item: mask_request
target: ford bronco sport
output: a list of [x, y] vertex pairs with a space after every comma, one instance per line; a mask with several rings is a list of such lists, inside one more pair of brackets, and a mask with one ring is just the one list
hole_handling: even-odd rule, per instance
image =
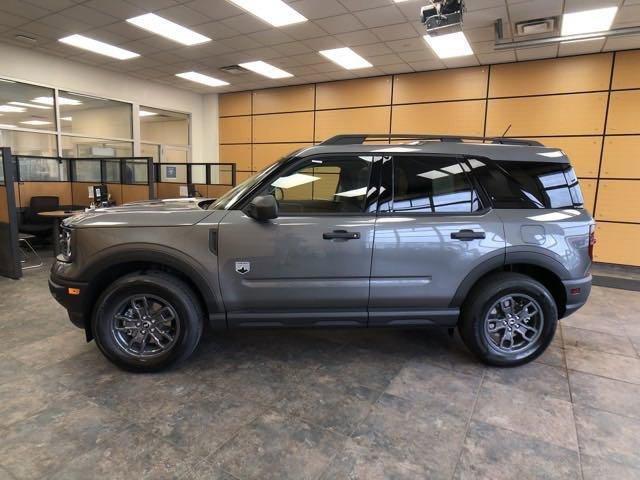
[[264, 327], [457, 327], [466, 346], [488, 365], [515, 366], [536, 359], [552, 341], [558, 320], [580, 309], [590, 293], [594, 221], [585, 208], [577, 178], [563, 151], [526, 140], [394, 135], [380, 136], [378, 145], [372, 135], [340, 135], [316, 146], [298, 150], [248, 179], [216, 200], [157, 200], [91, 211], [65, 220], [60, 238], [61, 252], [51, 270], [50, 291], [68, 311], [72, 323], [85, 329], [88, 342], [93, 338], [104, 355], [122, 368], [138, 371], [156, 371], [188, 357], [196, 348], [206, 322], [213, 328]]

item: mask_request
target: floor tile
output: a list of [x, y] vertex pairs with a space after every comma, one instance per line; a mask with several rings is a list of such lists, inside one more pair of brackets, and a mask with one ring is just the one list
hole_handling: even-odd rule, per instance
[[566, 368], [565, 354], [564, 349], [560, 346], [550, 345], [541, 356], [539, 356], [534, 362], [561, 368]]
[[576, 422], [581, 453], [623, 464], [640, 470], [640, 420], [635, 419], [587, 407], [575, 406]]
[[640, 385], [633, 384], [607, 378], [574, 371], [569, 373], [573, 403], [580, 405], [588, 406], [640, 419]]
[[581, 458], [584, 480], [602, 480], [606, 479], [625, 480], [636, 480], [640, 479], [640, 470], [632, 468], [622, 464], [582, 454]]
[[485, 380], [481, 389], [473, 419], [535, 438], [555, 445], [577, 450], [577, 443], [571, 403], [566, 401], [551, 397], [545, 397], [518, 389]]
[[289, 417], [277, 412], [269, 411], [241, 430], [238, 435], [228, 442], [217, 452], [209, 458], [209, 462], [238, 478], [267, 480], [302, 479], [315, 479], [327, 468], [332, 458], [341, 448], [346, 438], [312, 425], [296, 418]]
[[563, 327], [564, 343], [566, 347], [573, 347], [635, 357], [636, 356], [635, 349], [626, 335], [615, 335], [567, 326]]
[[72, 357], [76, 355], [96, 348], [95, 344], [86, 342], [85, 332], [69, 324], [68, 331], [29, 343], [17, 347], [8, 351], [7, 353], [30, 367], [37, 369], [48, 367], [52, 364]]
[[480, 479], [495, 480], [527, 479], [544, 479], [551, 480], [580, 479], [580, 467], [578, 455], [576, 451], [560, 447], [533, 438], [484, 423], [472, 421], [465, 442], [460, 461], [456, 469], [455, 478], [459, 480], [476, 480]]
[[484, 379], [504, 385], [517, 388], [524, 391], [543, 396], [549, 396], [568, 401], [570, 401], [569, 386], [567, 372], [564, 368], [553, 367], [539, 363], [534, 362], [514, 368], [488, 368]]
[[582, 349], [567, 347], [565, 351], [568, 369], [574, 370], [615, 379], [632, 383], [640, 384], [640, 359], [636, 358]]

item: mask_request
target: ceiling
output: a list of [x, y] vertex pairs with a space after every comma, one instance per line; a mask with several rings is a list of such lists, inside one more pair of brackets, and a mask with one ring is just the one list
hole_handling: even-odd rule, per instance
[[[499, 51], [494, 50], [494, 21], [501, 17], [505, 25], [505, 37], [511, 38], [511, 27], [515, 22], [593, 8], [615, 5], [620, 7], [612, 28], [640, 25], [640, 0], [466, 0], [467, 11], [464, 16], [464, 29], [474, 51], [473, 56], [439, 60], [422, 39], [424, 28], [418, 20], [419, 9], [427, 0], [409, 0], [400, 4], [389, 0], [284, 0], [310, 20], [303, 23], [275, 28], [225, 0], [0, 0], [0, 41], [32, 49], [140, 78], [202, 93], [233, 91], [389, 74], [515, 61], [625, 49], [640, 48], [640, 34], [578, 43]], [[210, 37], [212, 41], [199, 46], [185, 47], [130, 25], [124, 20], [148, 12], [152, 12]], [[62, 44], [57, 39], [75, 32], [137, 52], [141, 57], [124, 61], [115, 60]], [[293, 78], [270, 80], [250, 72], [239, 75], [225, 74], [220, 67], [255, 60], [264, 60], [293, 74]], [[321, 57], [318, 50], [349, 46], [373, 64], [372, 68], [348, 71]], [[202, 86], [174, 76], [177, 73], [192, 70], [225, 80], [232, 85], [216, 88]], [[36, 44], [18, 40], [16, 34], [36, 38]]]

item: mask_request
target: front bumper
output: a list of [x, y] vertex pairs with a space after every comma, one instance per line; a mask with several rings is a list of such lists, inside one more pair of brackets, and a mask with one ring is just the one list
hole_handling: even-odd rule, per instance
[[565, 312], [563, 317], [569, 316], [580, 308], [586, 303], [590, 293], [592, 284], [592, 276], [588, 275], [587, 277], [575, 280], [564, 280], [563, 283], [565, 289], [567, 301]]
[[53, 297], [67, 310], [71, 322], [79, 328], [86, 328], [87, 307], [86, 303], [88, 284], [83, 282], [75, 282], [62, 277], [56, 273], [56, 261], [52, 268], [48, 282], [50, 291]]

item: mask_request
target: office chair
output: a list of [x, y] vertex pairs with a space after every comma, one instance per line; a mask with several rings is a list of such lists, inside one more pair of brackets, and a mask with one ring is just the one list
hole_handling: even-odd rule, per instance
[[35, 196], [30, 199], [30, 205], [23, 213], [19, 227], [19, 233], [31, 234], [41, 239], [52, 236], [53, 222], [58, 221], [54, 218], [48, 218], [38, 215], [39, 212], [59, 210], [59, 201], [58, 196]]

